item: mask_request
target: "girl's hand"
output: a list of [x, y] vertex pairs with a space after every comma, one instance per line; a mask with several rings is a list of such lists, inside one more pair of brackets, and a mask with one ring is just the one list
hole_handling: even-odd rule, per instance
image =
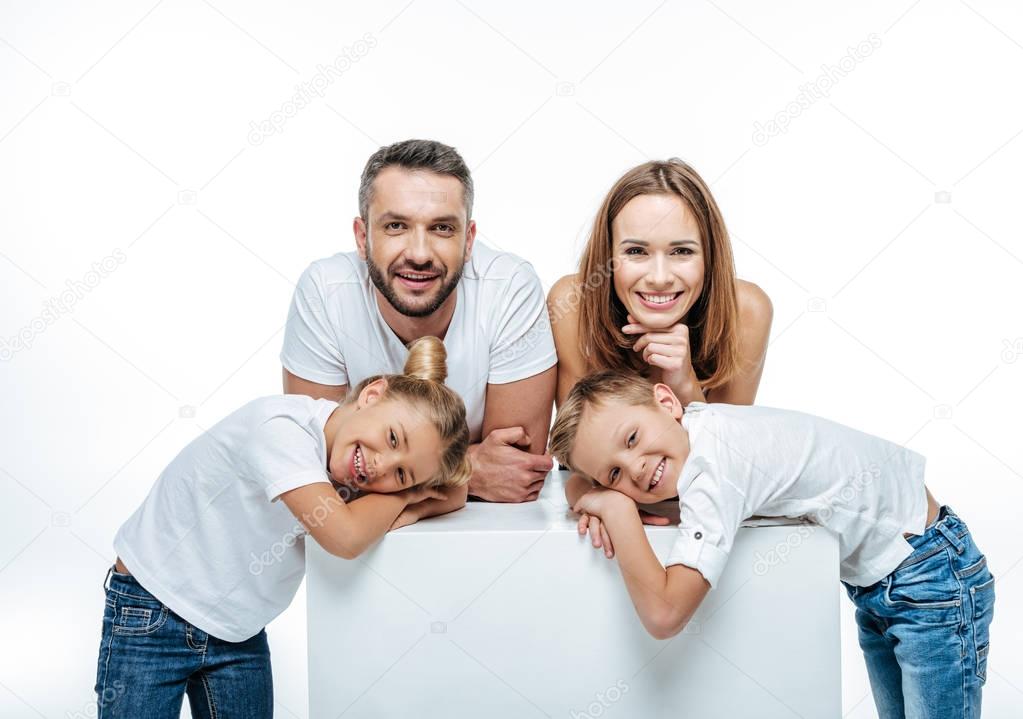
[[388, 531], [392, 531], [415, 523], [421, 518], [415, 504], [408, 505], [394, 521]]
[[662, 381], [670, 387], [683, 401], [693, 393], [693, 388], [699, 389], [699, 383], [692, 366], [688, 327], [680, 322], [667, 329], [653, 329], [637, 323], [630, 313], [628, 317], [629, 323], [622, 328], [623, 333], [630, 335], [641, 335], [634, 345], [632, 350], [642, 353], [642, 359], [650, 365], [660, 368]]
[[447, 500], [448, 496], [444, 488], [434, 487], [429, 487], [421, 485], [404, 490], [401, 492], [406, 499], [407, 505], [414, 505], [430, 499]]

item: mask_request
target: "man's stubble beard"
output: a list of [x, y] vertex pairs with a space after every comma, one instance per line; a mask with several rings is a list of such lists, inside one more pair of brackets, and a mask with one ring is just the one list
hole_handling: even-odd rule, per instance
[[434, 296], [434, 299], [424, 306], [410, 306], [402, 302], [401, 298], [394, 292], [383, 272], [372, 258], [370, 242], [367, 235], [366, 253], [368, 272], [373, 284], [395, 310], [405, 316], [415, 318], [425, 317], [431, 315], [438, 310], [458, 284], [463, 273], [465, 255], [464, 250], [456, 268], [448, 281], [444, 283]]

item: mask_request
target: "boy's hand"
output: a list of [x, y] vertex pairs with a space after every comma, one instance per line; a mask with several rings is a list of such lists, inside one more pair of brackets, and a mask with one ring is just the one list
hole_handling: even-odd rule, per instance
[[[603, 549], [606, 557], [610, 559], [614, 557], [614, 548], [606, 529], [599, 516], [582, 513], [578, 525], [578, 531], [580, 535], [590, 534], [592, 544], [594, 548]], [[653, 526], [664, 526], [670, 524], [667, 518], [640, 510], [639, 514], [641, 521], [645, 524]]]
[[607, 512], [627, 506], [636, 509], [636, 505], [634, 501], [622, 493], [602, 487], [595, 487], [584, 494], [579, 498], [573, 507], [573, 511], [583, 514], [593, 515], [599, 518], [604, 516]]

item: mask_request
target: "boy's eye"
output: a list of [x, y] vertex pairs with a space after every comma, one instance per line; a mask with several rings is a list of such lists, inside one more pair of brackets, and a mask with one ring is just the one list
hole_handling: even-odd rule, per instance
[[613, 468], [609, 474], [609, 479], [611, 484], [617, 481], [619, 470], [618, 468]]
[[397, 472], [400, 484], [404, 485], [405, 483], [405, 473], [403, 469], [399, 468]]
[[391, 446], [396, 448], [397, 444], [397, 439], [396, 435], [393, 430], [389, 430], [389, 437], [391, 444]]
[[636, 438], [637, 432], [635, 431], [628, 437], [627, 442], [627, 446], [630, 447], [634, 444]]

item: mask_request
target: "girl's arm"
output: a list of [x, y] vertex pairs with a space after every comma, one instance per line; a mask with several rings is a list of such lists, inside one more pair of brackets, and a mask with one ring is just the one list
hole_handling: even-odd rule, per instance
[[448, 489], [448, 499], [429, 499], [407, 506], [396, 519], [390, 528], [391, 530], [412, 524], [422, 519], [442, 515], [463, 508], [467, 502], [468, 484]]
[[622, 576], [641, 621], [649, 633], [657, 639], [668, 639], [683, 630], [710, 589], [710, 585], [697, 570], [681, 565], [674, 565], [665, 570], [652, 550], [633, 500], [618, 492], [604, 489], [588, 492], [574, 509], [599, 516], [614, 544]]
[[330, 484], [314, 483], [297, 488], [281, 494], [280, 498], [318, 543], [330, 553], [350, 560], [358, 556], [387, 532], [395, 520], [408, 505], [427, 499], [445, 499], [445, 494], [439, 490], [417, 487], [394, 493], [368, 493], [350, 504], [344, 502]]

